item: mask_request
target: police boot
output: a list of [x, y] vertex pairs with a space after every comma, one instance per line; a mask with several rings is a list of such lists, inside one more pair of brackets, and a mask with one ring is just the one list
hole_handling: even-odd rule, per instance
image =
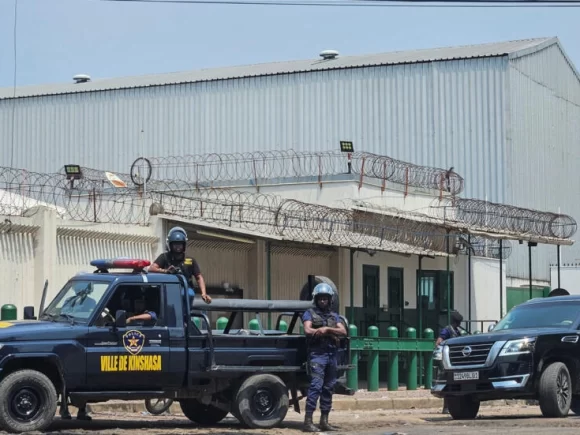
[[320, 424], [320, 429], [323, 431], [333, 431], [338, 430], [338, 428], [333, 426], [328, 423], [328, 419], [329, 415], [328, 413], [323, 413], [322, 415], [321, 413]]
[[319, 432], [318, 428], [313, 424], [313, 419], [312, 415], [310, 415], [306, 414], [305, 417], [304, 421], [303, 432]]

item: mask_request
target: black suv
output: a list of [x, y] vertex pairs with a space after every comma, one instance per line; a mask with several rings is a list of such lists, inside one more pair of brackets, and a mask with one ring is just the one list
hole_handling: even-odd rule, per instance
[[515, 307], [487, 333], [449, 339], [441, 343], [434, 351], [434, 362], [436, 373], [431, 392], [434, 396], [447, 399], [450, 414], [455, 419], [472, 419], [477, 416], [481, 401], [509, 399], [520, 399], [537, 400], [544, 417], [566, 417], [571, 409], [576, 414], [580, 414], [580, 296], [562, 296], [556, 297], [533, 299]]

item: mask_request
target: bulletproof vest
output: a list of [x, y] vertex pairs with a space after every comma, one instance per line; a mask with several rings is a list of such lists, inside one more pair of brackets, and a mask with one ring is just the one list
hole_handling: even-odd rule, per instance
[[[313, 309], [308, 309], [312, 317], [312, 328], [317, 329], [325, 326], [335, 328], [337, 325], [337, 323], [334, 315], [330, 315], [326, 318], [321, 316]], [[332, 312], [328, 314], [333, 314]]]
[[[323, 327], [329, 327], [333, 328], [337, 327], [337, 324], [334, 313], [330, 312], [326, 316], [322, 316], [313, 309], [308, 310], [312, 317], [312, 328], [317, 329]], [[336, 338], [327, 336], [321, 337], [309, 337], [308, 342], [308, 346], [311, 348], [332, 348], [336, 347]]]

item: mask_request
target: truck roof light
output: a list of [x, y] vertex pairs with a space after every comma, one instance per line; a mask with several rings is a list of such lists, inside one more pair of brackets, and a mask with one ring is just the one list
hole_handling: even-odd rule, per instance
[[141, 270], [146, 267], [150, 266], [151, 262], [148, 260], [143, 259], [123, 258], [117, 258], [115, 259], [98, 259], [91, 261], [90, 265], [97, 268], [101, 270], [110, 268], [123, 269]]

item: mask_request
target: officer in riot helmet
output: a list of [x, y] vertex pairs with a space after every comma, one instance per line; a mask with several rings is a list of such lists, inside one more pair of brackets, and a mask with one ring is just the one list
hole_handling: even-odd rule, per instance
[[[337, 429], [327, 423], [332, 404], [332, 397], [337, 377], [337, 354], [340, 337], [346, 336], [347, 332], [344, 324], [337, 313], [331, 310], [331, 304], [334, 294], [333, 289], [327, 283], [321, 283], [314, 288], [313, 293], [314, 307], [306, 311], [302, 317], [305, 333], [308, 343], [308, 363], [311, 382], [307, 395], [304, 425], [304, 432], [332, 431]], [[313, 423], [313, 416], [319, 397], [321, 416], [319, 430]]]
[[[186, 231], [180, 227], [173, 227], [167, 235], [166, 244], [167, 251], [161, 254], [153, 263], [149, 268], [149, 272], [158, 273], [178, 273], [184, 275], [189, 285], [193, 287], [193, 277], [199, 285], [202, 299], [207, 303], [211, 303], [211, 298], [206, 292], [206, 288], [204, 279], [201, 273], [199, 265], [196, 260], [190, 257], [186, 257], [186, 244], [188, 239]], [[189, 293], [193, 298], [194, 292], [190, 286]]]

